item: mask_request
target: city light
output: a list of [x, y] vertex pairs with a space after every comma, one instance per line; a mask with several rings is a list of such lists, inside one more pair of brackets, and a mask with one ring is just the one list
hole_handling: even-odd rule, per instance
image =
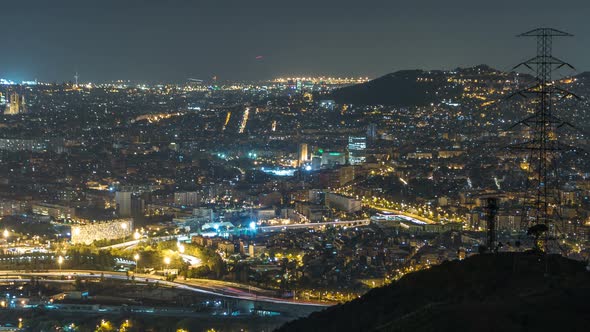
[[64, 262], [64, 257], [60, 255], [61, 256], [58, 256], [57, 262], [61, 271], [62, 267], [62, 266]]
[[[438, 312], [482, 321], [468, 308], [489, 308], [483, 299], [494, 298], [509, 308], [518, 307], [497, 296], [515, 294], [527, 297], [518, 302], [535, 304], [529, 294], [546, 294], [545, 286], [529, 276], [550, 274], [558, 296], [564, 284], [575, 294], [579, 285], [562, 281], [590, 269], [590, 161], [583, 149], [588, 142], [590, 74], [577, 72], [557, 55], [578, 52], [577, 58], [586, 61], [583, 47], [571, 48], [572, 34], [549, 28], [535, 29], [520, 35], [534, 53], [516, 70], [502, 70], [486, 65], [464, 66], [485, 60], [464, 56], [483, 53], [521, 58], [524, 47], [514, 47], [497, 25], [471, 24], [454, 32], [408, 10], [408, 19], [388, 21], [385, 14], [359, 18], [369, 9], [390, 13], [400, 9], [385, 1], [377, 7], [360, 2], [352, 6], [342, 1], [321, 16], [313, 5], [264, 7], [263, 18], [249, 24], [258, 7], [246, 1], [224, 6], [212, 2], [202, 9], [188, 1], [180, 8], [158, 2], [107, 26], [88, 24], [78, 34], [62, 33], [80, 27], [59, 10], [49, 10], [55, 24], [45, 24], [34, 16], [52, 5], [40, 2], [27, 10], [7, 10], [8, 17], [28, 28], [4, 34], [3, 71], [29, 75], [0, 80], [0, 219], [3, 231], [0, 297], [6, 328], [33, 330], [41, 326], [63, 331], [203, 328], [203, 324], [225, 330], [280, 330], [284, 323], [291, 330], [362, 330], [439, 328], [462, 330], [454, 318], [438, 325]], [[85, 11], [69, 8], [66, 13], [92, 22], [104, 21], [101, 13], [125, 13], [129, 10], [100, 2]], [[385, 34], [402, 30], [405, 41], [393, 64], [386, 54], [393, 50]], [[495, 18], [487, 7], [460, 10], [461, 17]], [[531, 289], [523, 295], [509, 283], [497, 283], [496, 271]], [[584, 25], [583, 10], [574, 10], [568, 18], [572, 29]], [[61, 49], [72, 54], [57, 54], [57, 58], [82, 60], [52, 67], [50, 62]], [[466, 275], [473, 280], [448, 290], [440, 280], [464, 280]], [[435, 315], [422, 307], [442, 296], [450, 301], [436, 302]], [[368, 311], [345, 304], [362, 296]], [[449, 6], [433, 2], [426, 7], [445, 14]], [[477, 285], [497, 285], [489, 295]], [[512, 322], [499, 311], [496, 323]], [[408, 62], [422, 64], [424, 68], [402, 68]], [[439, 68], [440, 59], [459, 62]], [[577, 302], [563, 298], [578, 314]], [[75, 47], [44, 49], [56, 43]], [[551, 315], [540, 312], [538, 326]], [[191, 33], [208, 42], [191, 42]], [[490, 43], [480, 41], [500, 31]], [[26, 64], [33, 53], [36, 66]]]

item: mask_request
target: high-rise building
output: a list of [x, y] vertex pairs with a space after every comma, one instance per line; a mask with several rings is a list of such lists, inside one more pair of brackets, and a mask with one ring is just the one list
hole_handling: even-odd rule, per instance
[[130, 217], [132, 213], [132, 192], [116, 192], [115, 195], [115, 199], [117, 206], [117, 212], [120, 217]]
[[299, 144], [298, 153], [298, 166], [301, 167], [309, 160], [308, 157], [308, 145], [305, 143], [301, 143]]
[[9, 115], [13, 115], [22, 114], [27, 112], [26, 104], [24, 96], [20, 96], [18, 93], [14, 92], [10, 95], [10, 98], [9, 103], [6, 107], [4, 114]]
[[373, 123], [369, 123], [367, 127], [367, 138], [371, 139], [375, 139], [377, 136], [377, 124]]
[[322, 157], [320, 156], [313, 156], [311, 160], [311, 170], [315, 171], [320, 170], [322, 162]]
[[354, 165], [360, 164], [365, 162], [366, 158], [365, 152], [366, 148], [366, 137], [361, 137], [349, 136], [348, 142], [349, 164]]
[[199, 196], [198, 192], [194, 191], [190, 192], [178, 192], [174, 193], [174, 200], [176, 205], [179, 206], [195, 206], [199, 205], [201, 201], [201, 197]]

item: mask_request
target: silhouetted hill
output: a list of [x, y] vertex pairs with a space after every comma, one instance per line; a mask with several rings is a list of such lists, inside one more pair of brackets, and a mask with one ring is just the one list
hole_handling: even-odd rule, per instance
[[[302, 331], [410, 331], [414, 332], [433, 331], [587, 331], [590, 323], [590, 315], [587, 310], [590, 297], [590, 273], [586, 271], [585, 264], [558, 256], [543, 256], [532, 253], [505, 253], [497, 255], [477, 255], [462, 261], [446, 262], [430, 269], [407, 275], [396, 283], [370, 291], [359, 299], [315, 313], [306, 318], [288, 323], [277, 330], [281, 332]], [[545, 275], [547, 265], [549, 273]]]
[[332, 92], [332, 97], [337, 103], [346, 104], [371, 105], [380, 105], [405, 106], [424, 105], [439, 101], [444, 98], [455, 98], [461, 91], [458, 87], [448, 83], [446, 74], [441, 71], [403, 70], [383, 76], [365, 83], [359, 84], [338, 89]]
[[587, 85], [588, 84], [590, 83], [590, 73], [589, 71], [585, 71], [574, 76], [572, 77], [575, 78], [579, 82]]

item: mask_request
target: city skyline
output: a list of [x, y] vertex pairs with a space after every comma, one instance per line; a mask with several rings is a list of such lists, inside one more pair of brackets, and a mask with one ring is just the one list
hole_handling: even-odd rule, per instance
[[[578, 73], [590, 68], [590, 63], [584, 56], [590, 28], [575, 22], [583, 22], [584, 11], [589, 5], [581, 1], [567, 1], [565, 5], [524, 1], [514, 4], [502, 0], [491, 5], [475, 4], [461, 0], [443, 4], [431, 0], [408, 4], [382, 3], [378, 1], [360, 4], [350, 1], [327, 1], [317, 4], [307, 1], [288, 4], [259, 1], [244, 3], [233, 1], [198, 4], [181, 1], [169, 3], [131, 1], [120, 4], [114, 1], [103, 1], [98, 4], [79, 3], [67, 0], [49, 4], [40, 1], [30, 0], [5, 5], [0, 17], [8, 29], [3, 38], [5, 48], [0, 57], [0, 76], [15, 81], [38, 79], [47, 82], [73, 81], [77, 71], [81, 82], [108, 82], [120, 79], [145, 82], [183, 82], [189, 78], [210, 79], [215, 75], [220, 81], [269, 79], [280, 76], [307, 76], [311, 75], [376, 77], [401, 69], [452, 69], [485, 63], [500, 70], [510, 70], [515, 63], [515, 53], [525, 58], [531, 42], [513, 37], [516, 33], [541, 25], [553, 26], [574, 33], [575, 39], [561, 41], [560, 55], [577, 64]], [[557, 9], [562, 15], [553, 17]]]

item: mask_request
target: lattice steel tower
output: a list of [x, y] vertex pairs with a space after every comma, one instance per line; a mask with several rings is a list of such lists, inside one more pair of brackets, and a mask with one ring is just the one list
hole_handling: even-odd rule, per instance
[[557, 99], [573, 97], [573, 94], [557, 86], [551, 77], [554, 71], [564, 67], [574, 67], [552, 55], [553, 37], [571, 37], [571, 34], [551, 28], [538, 28], [519, 35], [517, 37], [536, 37], [537, 55], [513, 68], [525, 67], [536, 73], [536, 79], [533, 85], [517, 93], [531, 99], [532, 114], [513, 126], [524, 125], [527, 130], [527, 138], [524, 142], [513, 145], [512, 148], [528, 152], [526, 163], [527, 179], [526, 189], [523, 199], [523, 210], [521, 224], [522, 228], [535, 238], [535, 245], [540, 249], [547, 249], [547, 239], [555, 236], [557, 231], [556, 223], [560, 218], [560, 204], [558, 162], [560, 152], [567, 148], [558, 139], [557, 130], [567, 123], [558, 118], [555, 114], [554, 105]]

